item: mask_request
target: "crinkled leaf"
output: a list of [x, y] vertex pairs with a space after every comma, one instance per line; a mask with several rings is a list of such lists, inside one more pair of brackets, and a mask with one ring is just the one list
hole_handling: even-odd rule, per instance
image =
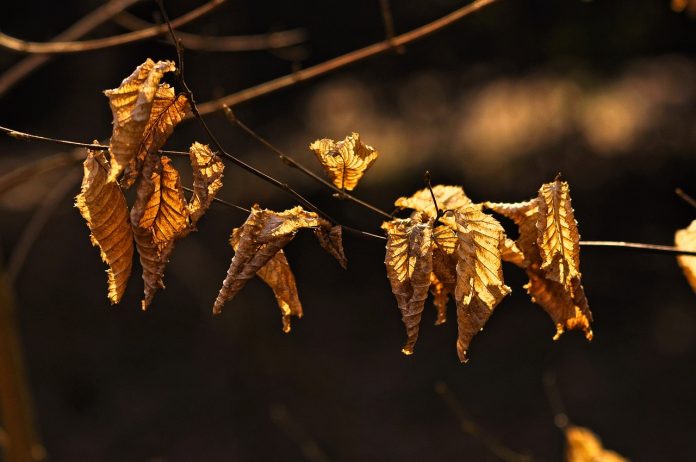
[[471, 204], [460, 209], [454, 213], [457, 226], [458, 245], [456, 250], [458, 259], [457, 268], [457, 282], [455, 290], [455, 298], [457, 305], [458, 329], [457, 351], [461, 362], [467, 361], [467, 350], [472, 339], [483, 327], [497, 305], [510, 292], [510, 288], [504, 284], [501, 259], [501, 244], [505, 238], [503, 227], [491, 216], [482, 212], [480, 205]]
[[400, 197], [395, 202], [396, 207], [407, 208], [423, 212], [432, 217], [436, 217], [436, 209], [433, 201], [433, 194], [441, 211], [452, 210], [458, 209], [466, 205], [471, 204], [471, 200], [467, 197], [463, 189], [459, 186], [436, 185], [432, 189], [434, 194], [427, 188], [420, 190], [410, 197]]
[[329, 139], [318, 139], [308, 147], [313, 151], [329, 177], [336, 187], [350, 191], [354, 189], [363, 175], [375, 162], [379, 154], [374, 148], [361, 142], [359, 133], [353, 133], [340, 142]]
[[[213, 307], [213, 312], [219, 315], [225, 302], [232, 299], [259, 270], [269, 263], [285, 245], [291, 241], [300, 228], [315, 228], [319, 226], [319, 219], [315, 212], [308, 212], [299, 207], [281, 212], [276, 212], [254, 205], [249, 216], [238, 232], [238, 237], [233, 237], [234, 242], [238, 240], [236, 251]], [[292, 306], [285, 294], [282, 299], [289, 305], [292, 314]], [[288, 320], [284, 311], [284, 320]]]
[[[679, 230], [675, 233], [675, 243], [677, 247], [687, 250], [696, 251], [696, 219], [687, 228]], [[692, 256], [682, 256], [677, 256], [677, 260], [682, 269], [687, 280], [696, 293], [696, 257]]]
[[126, 201], [121, 189], [115, 181], [109, 181], [109, 166], [102, 151], [94, 151], [90, 150], [83, 164], [84, 170], [84, 175], [81, 187], [81, 191], [76, 198], [76, 206], [85, 220], [91, 232], [92, 245], [99, 246], [102, 260], [109, 266], [108, 275], [108, 297], [112, 304], [118, 303], [121, 299], [125, 290], [132, 269], [133, 251], [133, 235], [128, 219], [128, 211]]
[[196, 142], [190, 148], [190, 159], [193, 170], [193, 195], [188, 205], [188, 209], [192, 226], [194, 226], [200, 218], [208, 209], [218, 191], [222, 186], [222, 181], [224, 164], [220, 158], [213, 153], [207, 145]]
[[433, 233], [433, 273], [431, 276], [431, 285], [430, 289], [438, 315], [436, 321], [436, 325], [443, 324], [446, 320], [446, 307], [450, 294], [454, 293], [456, 285], [457, 277], [456, 267], [457, 263], [457, 255], [455, 251], [457, 242], [457, 237], [455, 231], [448, 226], [441, 225], [434, 228]]
[[414, 346], [417, 340], [422, 313], [430, 284], [433, 265], [432, 227], [433, 219], [417, 213], [414, 217], [403, 219], [396, 219], [383, 223], [382, 228], [387, 231], [387, 238], [385, 264], [389, 281], [402, 315], [402, 320], [406, 328], [407, 340], [402, 352], [408, 355], [412, 354]]
[[602, 445], [601, 440], [591, 431], [587, 428], [570, 425], [565, 428], [566, 440], [567, 444], [565, 458], [565, 462], [627, 462], [629, 461], [614, 451], [605, 449]]
[[148, 58], [142, 65], [138, 66], [130, 76], [123, 80], [118, 88], [104, 91], [105, 95], [108, 97], [113, 116], [113, 133], [110, 141], [111, 169], [107, 180], [112, 181], [118, 178], [123, 170], [137, 155], [144, 137], [144, 132], [150, 119], [154, 99], [158, 89], [160, 80], [164, 74], [175, 70], [175, 64], [170, 61], [160, 61], [156, 63]]
[[320, 227], [316, 228], [314, 231], [318, 241], [323, 249], [325, 250], [337, 260], [343, 269], [347, 269], [347, 259], [344, 252], [342, 240], [342, 227], [339, 225], [333, 225], [325, 220], [320, 220]]

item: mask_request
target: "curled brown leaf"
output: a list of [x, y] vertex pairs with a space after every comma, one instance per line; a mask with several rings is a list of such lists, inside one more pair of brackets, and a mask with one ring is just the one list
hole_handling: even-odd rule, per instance
[[320, 139], [313, 142], [309, 147], [314, 153], [334, 185], [339, 188], [349, 191], [354, 189], [364, 174], [374, 163], [380, 155], [375, 149], [361, 142], [359, 133], [353, 133], [340, 142], [329, 139]]

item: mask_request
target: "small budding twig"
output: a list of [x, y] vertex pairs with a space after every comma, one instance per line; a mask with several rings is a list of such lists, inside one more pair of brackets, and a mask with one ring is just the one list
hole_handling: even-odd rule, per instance
[[[105, 38], [72, 42], [32, 42], [21, 40], [0, 32], [0, 47], [23, 53], [56, 54], [76, 53], [103, 49], [136, 42], [155, 37], [167, 33], [168, 26], [160, 25], [137, 31]], [[207, 14], [227, 0], [212, 0], [207, 3], [195, 9], [172, 21], [171, 27], [180, 27], [193, 21]]]
[[685, 192], [680, 188], [676, 188], [675, 193], [682, 199], [687, 203], [693, 207], [696, 208], [696, 199], [693, 198]]

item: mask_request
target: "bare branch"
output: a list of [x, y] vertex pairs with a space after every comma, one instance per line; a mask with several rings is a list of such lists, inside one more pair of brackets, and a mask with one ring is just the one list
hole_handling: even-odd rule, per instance
[[[307, 40], [307, 32], [303, 29], [297, 29], [274, 32], [264, 34], [229, 36], [205, 36], [182, 32], [177, 32], [177, 36], [187, 49], [214, 52], [236, 52], [269, 50], [289, 47], [303, 43]], [[113, 17], [114, 22], [127, 29], [136, 30], [152, 27], [154, 25], [131, 14], [123, 12]]]
[[682, 199], [687, 203], [693, 207], [696, 208], [696, 199], [695, 199], [689, 195], [680, 188], [676, 188], [675, 193]]
[[580, 241], [580, 245], [584, 247], [607, 247], [625, 250], [637, 250], [649, 253], [663, 254], [696, 256], [696, 251], [677, 248], [672, 246], [638, 243], [615, 241]]
[[[30, 42], [14, 38], [0, 32], [0, 47], [23, 53], [56, 54], [77, 53], [103, 49], [141, 41], [167, 33], [168, 25], [159, 25], [145, 29], [120, 35], [98, 39], [73, 42]], [[185, 25], [207, 14], [227, 0], [212, 0], [205, 4], [172, 21], [171, 26], [175, 28]]]

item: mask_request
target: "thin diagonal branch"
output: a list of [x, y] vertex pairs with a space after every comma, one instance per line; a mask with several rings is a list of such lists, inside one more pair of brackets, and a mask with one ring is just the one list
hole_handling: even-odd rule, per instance
[[[81, 18], [62, 33], [58, 34], [52, 41], [54, 42], [76, 40], [87, 34], [122, 11], [136, 3], [142, 0], [112, 0], [100, 6], [93, 11]], [[15, 85], [39, 68], [51, 60], [54, 55], [42, 55], [36, 54], [24, 58], [6, 71], [0, 77], [0, 97]]]
[[580, 246], [585, 247], [612, 248], [630, 251], [637, 250], [649, 253], [663, 254], [696, 256], [696, 251], [681, 249], [676, 247], [663, 245], [614, 241], [580, 241]]
[[[181, 32], [177, 32], [177, 36], [187, 49], [212, 52], [237, 52], [270, 50], [289, 47], [304, 43], [307, 39], [307, 32], [303, 29], [292, 29], [284, 31], [272, 32], [264, 34], [229, 36], [207, 36]], [[113, 21], [126, 29], [137, 30], [153, 26], [154, 25], [126, 12], [121, 12], [113, 17]]]
[[675, 193], [682, 199], [687, 203], [693, 207], [696, 208], [696, 199], [695, 199], [689, 195], [680, 188], [676, 188]]
[[[0, 47], [23, 53], [56, 54], [78, 53], [114, 47], [136, 42], [155, 37], [167, 33], [168, 25], [160, 25], [137, 31], [105, 38], [73, 42], [31, 42], [18, 39], [0, 32]], [[171, 21], [171, 27], [176, 28], [185, 25], [207, 14], [227, 0], [212, 0], [207, 3]]]
[[425, 37], [455, 23], [465, 17], [496, 1], [497, 0], [475, 0], [469, 4], [432, 22], [395, 37], [391, 40], [385, 40], [351, 52], [310, 67], [246, 89], [241, 91], [215, 100], [200, 104], [198, 110], [201, 115], [212, 113], [223, 109], [225, 105], [230, 107], [291, 86], [300, 82], [306, 81], [335, 70], [380, 54], [396, 47], [405, 45]]
[[391, 219], [389, 214], [375, 206], [356, 197], [337, 187], [320, 176], [313, 172], [290, 156], [282, 152], [281, 150], [259, 135], [238, 118], [231, 108], [226, 107], [224, 112], [229, 122], [237, 126], [253, 138], [275, 153], [282, 162], [290, 167], [297, 169], [312, 179], [335, 192], [334, 197], [341, 199], [346, 199], [358, 204], [380, 216]]

